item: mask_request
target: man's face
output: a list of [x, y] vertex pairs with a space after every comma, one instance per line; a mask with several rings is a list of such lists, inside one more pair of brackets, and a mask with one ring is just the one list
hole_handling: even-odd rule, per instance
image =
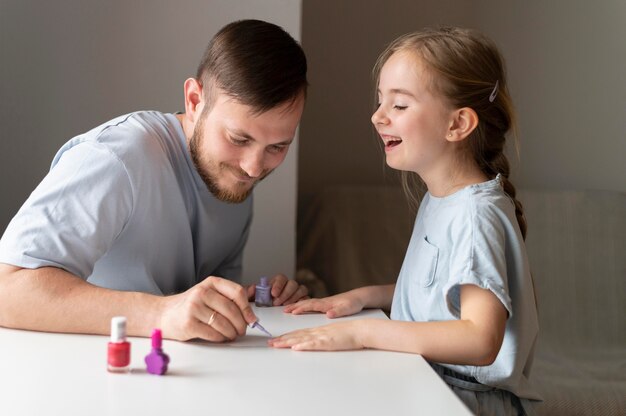
[[252, 115], [252, 108], [237, 101], [218, 89], [214, 93], [213, 104], [209, 111], [203, 110], [195, 126], [189, 145], [191, 156], [196, 169], [211, 193], [221, 201], [232, 203], [240, 203], [248, 197], [256, 183], [271, 173], [285, 159], [290, 144], [294, 138], [304, 107], [304, 97], [299, 97], [294, 103], [286, 103], [260, 114]]

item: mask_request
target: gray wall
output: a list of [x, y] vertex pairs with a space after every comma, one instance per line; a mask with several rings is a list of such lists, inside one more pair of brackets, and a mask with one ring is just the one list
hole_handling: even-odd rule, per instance
[[396, 0], [303, 0], [302, 42], [310, 61], [310, 97], [302, 123], [299, 162], [299, 215], [303, 213], [314, 195], [326, 187], [337, 184], [393, 184], [396, 176], [390, 169], [385, 169], [382, 152], [369, 121], [373, 102], [371, 69], [379, 52], [398, 35], [424, 27], [442, 24], [467, 26], [484, 31], [499, 45], [508, 65], [509, 80], [519, 117], [520, 159], [516, 162], [514, 152], [509, 152], [513, 168], [513, 178], [517, 186], [531, 188], [626, 190], [626, 26], [626, 3], [620, 0], [549, 2], [534, 0], [521, 2], [492, 0], [471, 1], [457, 0], [434, 1]]
[[[258, 18], [280, 24], [298, 40], [300, 36], [301, 1], [265, 0], [261, 3], [254, 0], [192, 0], [174, 1], [164, 0], [108, 1], [62, 0], [51, 2], [32, 0], [0, 0], [0, 233], [24, 201], [46, 173], [55, 152], [68, 139], [118, 115], [137, 110], [153, 109], [168, 112], [183, 110], [183, 81], [193, 75], [206, 45], [213, 34], [228, 22], [244, 18]], [[246, 280], [256, 280], [259, 275], [282, 271], [293, 274], [295, 258], [295, 208], [297, 144], [284, 164], [271, 177], [260, 185], [255, 197], [255, 219], [244, 261]]]
[[[393, 184], [394, 173], [384, 168], [383, 158], [369, 123], [372, 101], [370, 70], [379, 52], [397, 35], [428, 25], [451, 24], [478, 28], [496, 39], [509, 65], [509, 79], [520, 118], [521, 160], [514, 164], [514, 175], [519, 187], [541, 188], [626, 190], [626, 42], [626, 1], [610, 0], [592, 3], [579, 0], [563, 2], [481, 0], [470, 2], [462, 0], [423, 1], [407, 0], [323, 0], [205, 1], [201, 0], [73, 1], [0, 0], [0, 232], [44, 175], [57, 148], [69, 138], [119, 114], [140, 109], [175, 111], [182, 109], [182, 82], [193, 73], [207, 41], [225, 22], [252, 16], [279, 23], [297, 38], [302, 24], [302, 42], [309, 60], [311, 89], [301, 128], [298, 187], [300, 212], [304, 210], [313, 194], [332, 184]], [[256, 191], [255, 221], [245, 265], [250, 280], [262, 273], [293, 270], [293, 240], [296, 146], [283, 166]]]

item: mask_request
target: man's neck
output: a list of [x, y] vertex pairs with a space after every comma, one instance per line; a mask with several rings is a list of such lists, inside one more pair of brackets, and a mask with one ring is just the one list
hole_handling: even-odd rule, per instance
[[178, 119], [180, 123], [186, 138], [186, 142], [189, 143], [189, 141], [193, 132], [193, 129], [186, 117], [185, 113], [180, 113], [182, 114], [175, 114], [176, 118]]

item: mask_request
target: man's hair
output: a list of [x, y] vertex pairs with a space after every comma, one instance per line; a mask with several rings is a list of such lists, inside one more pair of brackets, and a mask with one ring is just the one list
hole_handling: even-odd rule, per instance
[[287, 32], [277, 25], [257, 20], [241, 20], [229, 24], [222, 28], [209, 43], [197, 71], [196, 78], [203, 86], [205, 97], [210, 109], [213, 99], [213, 88], [217, 87], [239, 102], [252, 108], [255, 114], [262, 113], [285, 103], [293, 103], [301, 95], [305, 95], [308, 83], [306, 78], [307, 64], [305, 55], [301, 47]]

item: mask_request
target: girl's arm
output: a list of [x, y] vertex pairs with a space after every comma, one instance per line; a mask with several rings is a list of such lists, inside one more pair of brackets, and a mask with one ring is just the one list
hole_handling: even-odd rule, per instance
[[376, 319], [347, 321], [316, 328], [293, 332], [271, 340], [270, 345], [277, 347], [290, 348], [298, 350], [336, 350], [369, 348], [416, 353], [431, 361], [454, 364], [475, 365], [479, 366], [492, 364], [500, 349], [504, 335], [507, 316], [506, 310], [494, 294], [488, 290], [472, 285], [464, 285], [461, 289], [461, 316], [459, 320], [428, 322], [412, 322], [380, 320]]
[[325, 298], [304, 300], [288, 306], [283, 311], [287, 313], [298, 314], [309, 312], [319, 312], [324, 313], [330, 318], [334, 318], [349, 315], [360, 312], [362, 309], [373, 308], [389, 309], [391, 304], [395, 287], [395, 284], [388, 285], [370, 286], [359, 288], [343, 293]]

